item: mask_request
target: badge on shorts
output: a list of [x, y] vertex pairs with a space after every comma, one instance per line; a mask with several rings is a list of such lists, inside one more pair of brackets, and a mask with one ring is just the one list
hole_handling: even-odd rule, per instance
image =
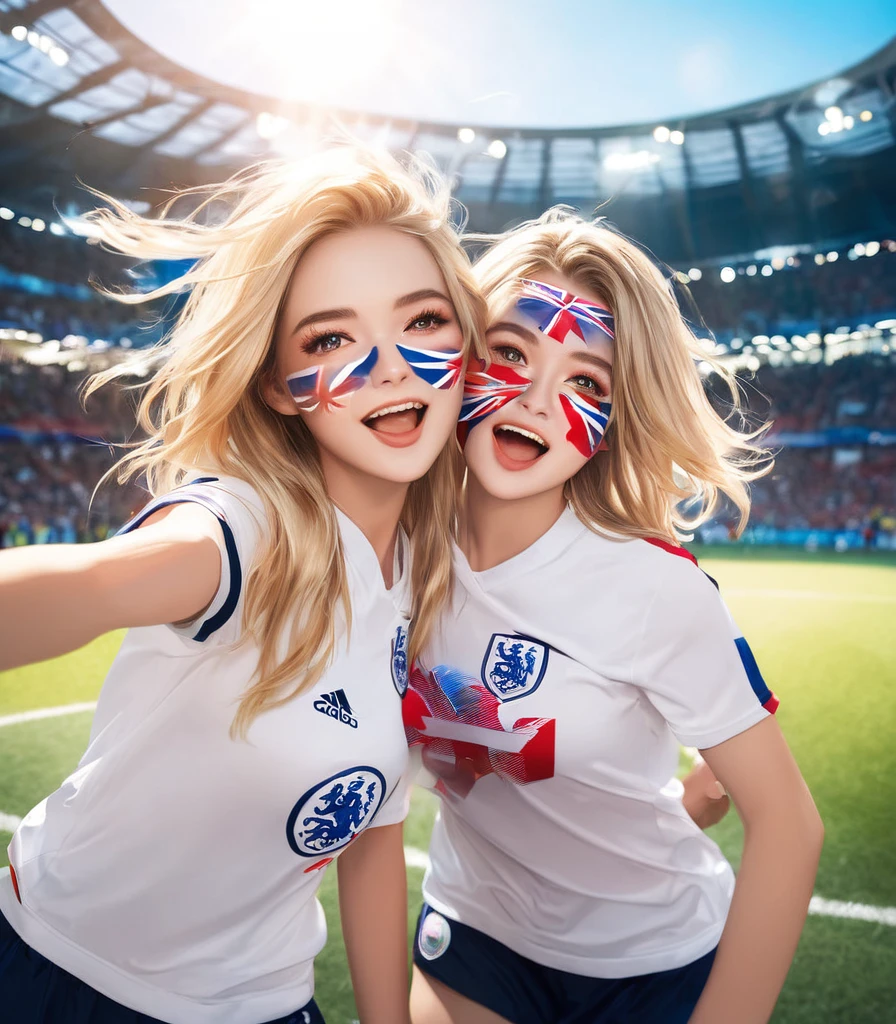
[[482, 681], [492, 694], [503, 702], [527, 696], [535, 690], [541, 682], [547, 668], [549, 651], [548, 646], [532, 638], [517, 634], [496, 633], [492, 636], [482, 664]]
[[449, 921], [436, 911], [430, 911], [422, 921], [418, 937], [418, 949], [423, 958], [430, 961], [437, 959], [447, 950], [451, 940], [451, 931]]
[[407, 656], [408, 630], [402, 626], [398, 626], [391, 645], [391, 670], [393, 682], [399, 696], [403, 699], [408, 688], [409, 682], [409, 672]]

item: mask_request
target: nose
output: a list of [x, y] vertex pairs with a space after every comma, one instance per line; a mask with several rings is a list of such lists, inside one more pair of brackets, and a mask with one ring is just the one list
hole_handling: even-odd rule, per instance
[[554, 395], [550, 382], [543, 378], [536, 377], [529, 386], [518, 399], [519, 404], [527, 410], [532, 416], [544, 419], [549, 416], [553, 407]]
[[395, 343], [381, 338], [377, 343], [378, 357], [370, 376], [371, 383], [375, 386], [390, 385], [394, 386], [404, 382], [411, 376], [412, 371], [408, 364], [401, 355]]

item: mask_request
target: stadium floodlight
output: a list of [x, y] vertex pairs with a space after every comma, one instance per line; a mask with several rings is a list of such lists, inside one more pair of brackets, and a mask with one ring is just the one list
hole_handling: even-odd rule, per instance
[[731, 267], [726, 266], [720, 269], [720, 278], [723, 283], [730, 283], [734, 281], [736, 276], [736, 271]]
[[866, 109], [862, 111], [859, 115], [859, 119], [863, 122], [868, 122], [872, 120], [873, 116], [872, 111]]
[[774, 270], [781, 270], [786, 266], [786, 261], [783, 257], [777, 256], [779, 257], [774, 257], [771, 261], [771, 265]]
[[670, 133], [669, 141], [675, 145], [683, 145], [685, 138], [684, 133], [679, 130], [675, 130]]
[[58, 236], [62, 236], [66, 234], [65, 228], [60, 224], [56, 222], [50, 222], [49, 229], [52, 234]]
[[35, 48], [39, 48], [41, 39], [41, 35], [33, 29], [28, 31], [26, 37], [29, 44]]
[[65, 50], [58, 46], [54, 45], [49, 51], [48, 55], [51, 61], [58, 66], [61, 67], [65, 66], [69, 61], [69, 55]]
[[31, 218], [25, 215], [19, 217], [17, 223], [21, 226], [27, 228], [31, 226], [32, 222]]
[[14, 211], [6, 207], [0, 207], [0, 219], [8, 221], [14, 219], [15, 216]]
[[814, 259], [815, 263], [820, 266], [826, 262], [825, 255], [821, 253], [816, 253]]
[[603, 159], [603, 167], [608, 170], [642, 170], [659, 161], [659, 155], [643, 150], [632, 152], [611, 153]]
[[880, 243], [876, 241], [871, 241], [864, 246], [864, 251], [866, 256], [871, 257], [877, 254], [880, 250]]
[[746, 268], [745, 272], [747, 276], [753, 277], [757, 274], [758, 270], [757, 266], [753, 264], [749, 264]]
[[695, 281], [699, 281], [702, 277], [702, 269], [694, 267], [696, 268], [690, 268], [687, 273], [691, 280]]
[[657, 143], [664, 143], [669, 141], [671, 133], [669, 128], [665, 126], [657, 126], [653, 132], [653, 137]]
[[28, 34], [28, 30], [26, 26], [22, 25], [17, 25], [12, 28], [11, 33], [12, 37], [17, 41], [25, 41]]
[[826, 254], [826, 260], [831, 263], [836, 262], [839, 257], [839, 253], [836, 251], [831, 251]]
[[36, 218], [32, 220], [31, 229], [36, 232], [42, 232], [45, 230], [46, 226], [45, 222], [40, 218]]
[[474, 129], [466, 127], [462, 127], [458, 130], [457, 135], [458, 141], [464, 144], [468, 145], [474, 142], [476, 135]]
[[843, 125], [845, 129], [850, 130], [854, 127], [854, 118], [850, 115], [848, 115], [843, 118]]
[[487, 150], [488, 155], [498, 160], [503, 159], [507, 152], [507, 146], [501, 139], [496, 139], [489, 143]]
[[268, 140], [275, 138], [281, 134], [287, 127], [289, 123], [287, 119], [266, 111], [261, 111], [256, 118], [256, 131], [261, 138]]
[[824, 110], [825, 116], [828, 121], [834, 123], [841, 121], [843, 116], [841, 108], [833, 104]]
[[762, 276], [767, 277], [773, 275], [774, 269], [770, 264], [762, 265], [761, 272]]

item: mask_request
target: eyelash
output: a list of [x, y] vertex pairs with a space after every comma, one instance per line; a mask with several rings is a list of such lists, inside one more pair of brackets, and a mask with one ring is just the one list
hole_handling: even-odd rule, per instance
[[[302, 350], [307, 354], [326, 354], [321, 352], [321, 342], [331, 338], [338, 338], [353, 341], [351, 337], [343, 332], [328, 330], [324, 330], [313, 334], [302, 345]], [[434, 310], [426, 310], [413, 317], [406, 326], [405, 330], [409, 329], [416, 323], [423, 320], [430, 320], [430, 326], [420, 329], [419, 333], [424, 333], [438, 328], [450, 322], [440, 313]], [[330, 350], [335, 351], [344, 346], [340, 346], [336, 349]]]
[[448, 323], [448, 319], [436, 310], [425, 310], [412, 318], [406, 326], [405, 330], [409, 329], [414, 324], [422, 320], [428, 320], [431, 322], [428, 328], [421, 329], [420, 333], [438, 328]]
[[[573, 383], [573, 386], [605, 399], [609, 393], [609, 389], [599, 380], [589, 374], [579, 373], [570, 378], [566, 383], [571, 383], [578, 380], [590, 382], [594, 387]], [[525, 357], [521, 350], [511, 345], [499, 345], [494, 347], [494, 352], [508, 363], [515, 365], [526, 365]], [[519, 359], [508, 358], [507, 353], [514, 353]]]

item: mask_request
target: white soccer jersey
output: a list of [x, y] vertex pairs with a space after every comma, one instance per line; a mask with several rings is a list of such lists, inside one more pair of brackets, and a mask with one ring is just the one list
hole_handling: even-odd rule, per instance
[[592, 977], [617, 978], [678, 968], [709, 952], [719, 941], [733, 888], [733, 873], [716, 845], [687, 816], [674, 780], [680, 744], [709, 748], [751, 727], [777, 706], [714, 586], [681, 549], [637, 540], [609, 539], [592, 533], [568, 509], [551, 529], [526, 551], [489, 570], [474, 573], [458, 551], [455, 604], [412, 679], [403, 709], [409, 742], [422, 744], [424, 763], [437, 777], [442, 806], [431, 840], [431, 865], [424, 882], [424, 899], [447, 917], [476, 928], [542, 965]]
[[200, 620], [183, 629], [164, 626], [133, 629], [127, 635], [101, 692], [88, 748], [74, 774], [25, 818], [8, 849], [22, 901], [16, 900], [11, 875], [2, 873], [0, 909], [23, 939], [51, 960], [118, 1002], [173, 1024], [255, 1024], [285, 1015], [311, 999], [314, 958], [326, 940], [326, 922], [316, 895], [325, 867], [363, 828], [400, 822], [407, 811], [407, 749], [399, 707], [405, 686], [409, 566], [392, 589], [386, 591], [376, 555], [359, 528], [338, 512], [354, 617], [348, 647], [343, 628], [335, 661], [312, 691], [255, 719], [246, 741], [230, 739], [229, 730], [240, 697], [252, 680], [259, 653], [252, 643], [239, 646], [245, 578], [266, 523], [261, 502], [251, 487], [237, 480], [212, 478], [180, 489], [152, 503], [132, 525], [163, 505], [190, 500], [211, 509], [221, 523], [222, 579], [216, 598]]

